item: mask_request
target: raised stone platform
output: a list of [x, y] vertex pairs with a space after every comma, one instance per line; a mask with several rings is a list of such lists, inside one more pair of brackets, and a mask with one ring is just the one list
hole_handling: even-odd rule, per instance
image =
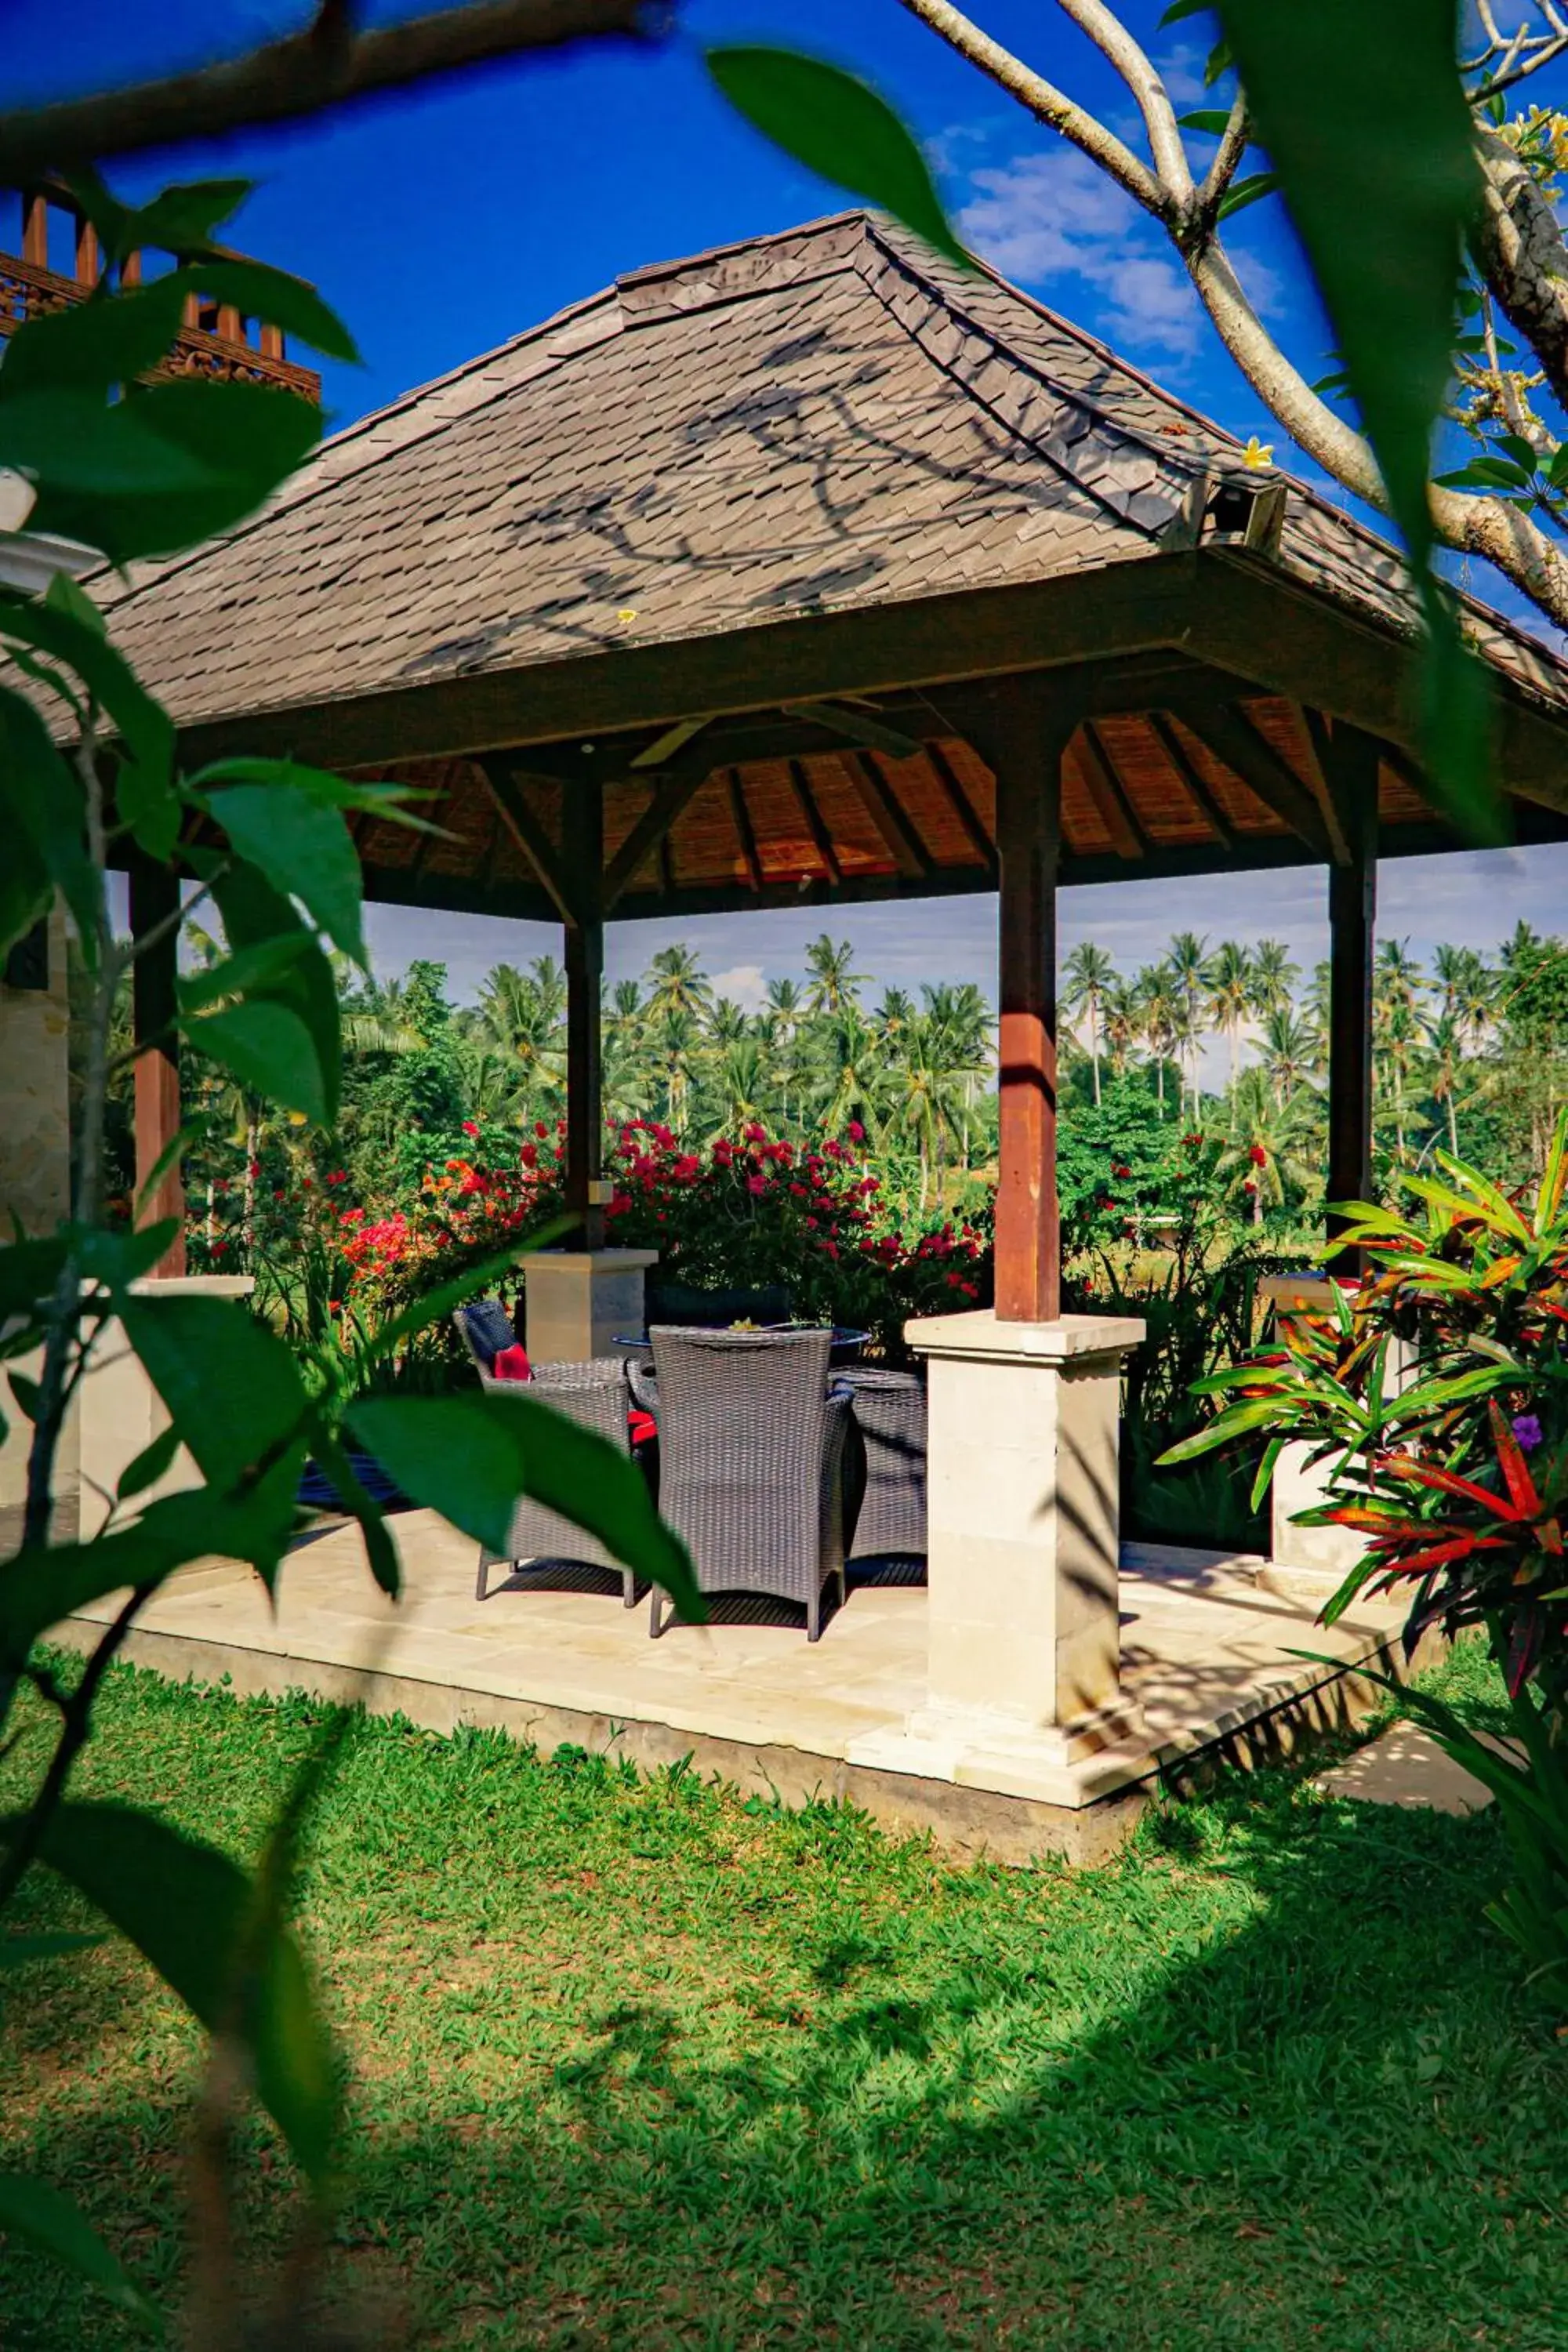
[[[1016, 1738], [1007, 1753], [931, 1752], [919, 1770], [894, 1769], [884, 1759], [908, 1748], [906, 1725], [926, 1702], [927, 1594], [921, 1587], [861, 1586], [811, 1647], [787, 1612], [759, 1602], [718, 1603], [716, 1623], [647, 1640], [646, 1611], [626, 1612], [610, 1591], [504, 1583], [481, 1605], [473, 1599], [475, 1546], [433, 1513], [419, 1511], [396, 1521], [408, 1584], [402, 1604], [386, 1604], [372, 1582], [353, 1528], [335, 1528], [307, 1543], [285, 1563], [276, 1612], [251, 1570], [222, 1562], [182, 1571], [146, 1612], [126, 1654], [171, 1676], [230, 1680], [241, 1695], [301, 1688], [447, 1732], [461, 1724], [499, 1727], [549, 1751], [564, 1742], [626, 1756], [648, 1768], [690, 1755], [700, 1769], [791, 1802], [846, 1797], [896, 1828], [929, 1830], [950, 1850], [1015, 1862], [1051, 1850], [1085, 1862], [1104, 1856], [1129, 1832], [1162, 1773], [1184, 1774], [1213, 1758], [1245, 1763], [1290, 1749], [1305, 1731], [1355, 1720], [1376, 1694], [1353, 1670], [1381, 1652], [1397, 1629], [1398, 1612], [1371, 1603], [1327, 1632], [1312, 1622], [1325, 1593], [1310, 1579], [1279, 1581], [1258, 1559], [1127, 1546], [1121, 1587], [1123, 1683], [1142, 1711], [1142, 1732], [1063, 1771], [1049, 1747]], [[84, 1648], [113, 1612], [112, 1601], [64, 1622], [54, 1638]], [[1328, 1654], [1342, 1663], [1332, 1674], [1289, 1653]]]

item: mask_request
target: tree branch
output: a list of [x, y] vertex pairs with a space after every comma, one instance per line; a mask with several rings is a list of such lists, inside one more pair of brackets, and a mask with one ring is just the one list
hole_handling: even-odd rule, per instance
[[1250, 142], [1251, 130], [1245, 93], [1238, 89], [1233, 101], [1227, 121], [1215, 153], [1197, 194], [1195, 206], [1199, 218], [1211, 225]]
[[647, 31], [651, 12], [643, 0], [479, 0], [359, 33], [341, 0], [326, 0], [309, 26], [243, 56], [130, 88], [113, 89], [44, 106], [0, 112], [0, 181], [25, 186], [47, 172], [310, 115], [521, 51]]
[[1110, 174], [1143, 208], [1157, 217], [1163, 216], [1165, 200], [1159, 181], [1145, 164], [1108, 129], [989, 36], [948, 0], [901, 0], [902, 5], [1020, 103], [1041, 122], [1067, 137]]
[[1168, 200], [1183, 207], [1192, 201], [1194, 187], [1188, 158], [1165, 84], [1144, 51], [1103, 0], [1058, 0], [1058, 5], [1116, 68], [1138, 104], [1147, 130], [1156, 173]]
[[1563, 227], [1554, 209], [1515, 149], [1494, 131], [1479, 125], [1476, 145], [1482, 178], [1482, 201], [1471, 237], [1475, 257], [1493, 299], [1538, 358], [1559, 404], [1568, 404], [1568, 276]]

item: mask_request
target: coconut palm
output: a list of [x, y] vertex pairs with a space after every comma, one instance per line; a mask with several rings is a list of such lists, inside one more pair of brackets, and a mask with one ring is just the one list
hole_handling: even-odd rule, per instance
[[1252, 950], [1252, 1010], [1262, 1019], [1289, 1009], [1292, 1003], [1294, 986], [1300, 976], [1300, 966], [1290, 960], [1285, 942], [1265, 938]]
[[1179, 1012], [1171, 968], [1163, 962], [1143, 968], [1138, 974], [1135, 985], [1141, 1036], [1153, 1064], [1156, 1076], [1156, 1093], [1162, 1118], [1165, 1112], [1165, 1079], [1167, 1064], [1177, 1053]]
[[882, 1111], [889, 1083], [886, 1054], [880, 1041], [854, 1005], [847, 1005], [841, 1013], [822, 1022], [818, 1042], [818, 1093], [821, 1124], [828, 1134], [839, 1133], [851, 1120], [858, 1120], [874, 1141], [881, 1133]]
[[1188, 930], [1173, 936], [1166, 954], [1178, 1015], [1174, 1024], [1188, 1058], [1188, 1071], [1194, 1118], [1197, 1115], [1200, 1094], [1198, 1070], [1205, 1029], [1203, 1015], [1205, 992], [1207, 987], [1209, 959], [1207, 941]]
[[652, 958], [646, 978], [648, 992], [646, 1010], [650, 1019], [664, 1020], [671, 1016], [684, 1016], [695, 1023], [706, 1013], [713, 999], [712, 984], [702, 969], [695, 951], [679, 944], [658, 950]]
[[1206, 1009], [1211, 1019], [1226, 1037], [1229, 1050], [1229, 1093], [1234, 1102], [1239, 1069], [1240, 1030], [1254, 1008], [1254, 966], [1250, 951], [1244, 945], [1228, 940], [1220, 944], [1208, 966], [1206, 975]]
[[722, 1052], [745, 1038], [748, 1033], [748, 1016], [739, 1003], [726, 997], [719, 997], [709, 1008], [706, 1024], [709, 1039], [715, 1048]]
[[1093, 1099], [1098, 1108], [1101, 1102], [1100, 1055], [1100, 1021], [1105, 994], [1115, 976], [1115, 965], [1109, 953], [1090, 941], [1084, 941], [1072, 950], [1064, 968], [1063, 1004], [1071, 1018], [1083, 1014], [1087, 1018], [1089, 1056], [1093, 1074]]
[[858, 1007], [858, 992], [867, 977], [853, 971], [853, 950], [849, 940], [835, 943], [826, 932], [809, 944], [805, 953], [809, 977], [805, 995], [806, 1009], [831, 1018]]
[[1253, 1225], [1262, 1225], [1267, 1207], [1283, 1207], [1290, 1198], [1302, 1195], [1312, 1182], [1318, 1160], [1313, 1140], [1297, 1102], [1281, 1109], [1264, 1068], [1256, 1066], [1240, 1074], [1232, 1102], [1233, 1131], [1216, 1163], [1216, 1171], [1232, 1197], [1245, 1201]]
[[1280, 1110], [1287, 1109], [1299, 1088], [1309, 1081], [1321, 1063], [1319, 1037], [1312, 1024], [1296, 1013], [1288, 1003], [1269, 1013], [1264, 1022], [1261, 1043], [1263, 1063]]

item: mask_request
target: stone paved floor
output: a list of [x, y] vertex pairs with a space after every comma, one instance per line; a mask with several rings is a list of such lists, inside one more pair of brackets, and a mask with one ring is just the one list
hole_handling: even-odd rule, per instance
[[[813, 1647], [788, 1609], [719, 1604], [710, 1627], [673, 1626], [657, 1643], [647, 1638], [646, 1604], [626, 1612], [616, 1589], [541, 1589], [503, 1582], [481, 1606], [473, 1596], [475, 1546], [432, 1513], [420, 1510], [395, 1522], [407, 1575], [405, 1601], [394, 1609], [374, 1587], [352, 1528], [326, 1529], [285, 1563], [276, 1611], [250, 1570], [222, 1562], [182, 1571], [145, 1612], [133, 1651], [166, 1671], [231, 1675], [240, 1690], [300, 1686], [395, 1706], [441, 1729], [458, 1720], [502, 1721], [547, 1745], [625, 1724], [662, 1726], [673, 1734], [852, 1761], [867, 1738], [889, 1732], [925, 1700], [925, 1591], [879, 1583], [855, 1590]], [[1124, 1679], [1143, 1706], [1149, 1735], [1097, 1760], [1093, 1796], [1147, 1774], [1156, 1761], [1204, 1747], [1326, 1678], [1290, 1652], [1324, 1653], [1351, 1664], [1390, 1636], [1396, 1612], [1374, 1606], [1325, 1633], [1312, 1622], [1318, 1596], [1264, 1590], [1256, 1561], [1129, 1547], [1122, 1590]], [[79, 1640], [112, 1612], [109, 1602], [74, 1622]]]
[[1449, 1758], [1427, 1732], [1408, 1722], [1394, 1723], [1342, 1765], [1318, 1777], [1313, 1785], [1329, 1795], [1410, 1808], [1426, 1807], [1460, 1815], [1479, 1811], [1496, 1801], [1489, 1789]]

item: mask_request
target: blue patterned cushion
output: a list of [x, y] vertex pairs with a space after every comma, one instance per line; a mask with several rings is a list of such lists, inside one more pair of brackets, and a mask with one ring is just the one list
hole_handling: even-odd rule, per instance
[[501, 1349], [518, 1344], [518, 1336], [500, 1300], [493, 1298], [484, 1298], [470, 1303], [460, 1310], [471, 1342], [482, 1358], [487, 1370], [492, 1366], [496, 1356]]

